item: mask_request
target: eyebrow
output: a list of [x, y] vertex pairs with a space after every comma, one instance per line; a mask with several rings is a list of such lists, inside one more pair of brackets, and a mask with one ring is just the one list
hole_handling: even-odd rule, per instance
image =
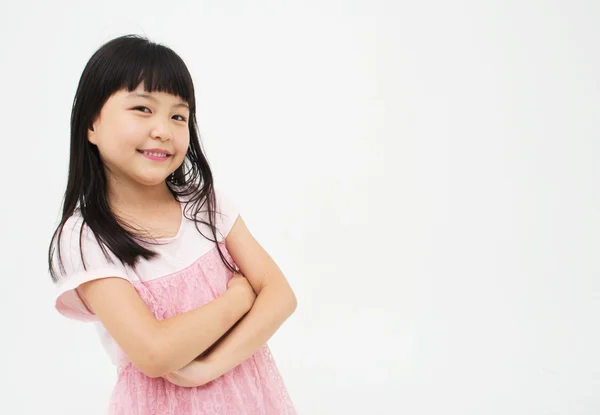
[[[146, 98], [156, 102], [158, 101], [156, 97], [153, 96], [148, 94], [142, 93], [132, 92], [134, 93], [129, 94], [127, 98], [136, 97], [142, 98]], [[189, 107], [186, 103], [183, 102], [176, 104], [172, 107], [183, 107], [188, 109], [189, 111]]]

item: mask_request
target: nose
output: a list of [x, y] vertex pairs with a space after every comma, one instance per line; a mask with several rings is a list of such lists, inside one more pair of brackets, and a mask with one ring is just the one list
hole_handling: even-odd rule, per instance
[[155, 126], [151, 133], [151, 138], [161, 140], [162, 142], [171, 141], [172, 139], [172, 134], [169, 128], [166, 124], [162, 122], [158, 122]]

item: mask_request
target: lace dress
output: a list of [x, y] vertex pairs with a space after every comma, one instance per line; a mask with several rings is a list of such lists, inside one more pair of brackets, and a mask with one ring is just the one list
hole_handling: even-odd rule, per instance
[[[149, 378], [135, 368], [123, 353], [119, 351], [118, 379], [112, 394], [110, 405], [110, 415], [186, 415], [199, 414], [254, 415], [297, 414], [268, 347], [264, 345], [255, 354], [231, 371], [211, 382], [200, 387], [188, 388], [179, 387], [162, 378]], [[231, 271], [225, 267], [215, 247], [190, 266], [176, 273], [148, 281], [134, 281], [133, 283], [138, 293], [157, 319], [165, 319], [201, 306], [223, 294], [232, 275]], [[220, 246], [226, 258], [232, 260], [222, 242]]]

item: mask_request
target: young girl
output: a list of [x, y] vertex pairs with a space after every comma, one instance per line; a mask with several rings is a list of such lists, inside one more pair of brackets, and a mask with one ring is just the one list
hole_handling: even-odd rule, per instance
[[49, 254], [50, 272], [58, 288], [57, 311], [70, 318], [97, 322], [103, 344], [119, 371], [110, 404], [110, 414], [294, 414], [295, 410], [266, 342], [297, 307], [295, 296], [280, 269], [249, 232], [232, 200], [213, 186], [213, 176], [199, 142], [195, 113], [195, 95], [191, 77], [182, 59], [171, 49], [137, 36], [123, 36], [106, 43], [92, 56], [81, 76], [72, 109], [70, 167], [61, 221], [52, 239]]

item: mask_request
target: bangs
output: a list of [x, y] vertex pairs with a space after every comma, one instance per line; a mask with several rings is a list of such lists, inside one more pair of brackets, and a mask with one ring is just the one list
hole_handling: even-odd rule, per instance
[[111, 95], [118, 90], [126, 89], [130, 92], [135, 90], [142, 82], [146, 91], [151, 92], [165, 92], [179, 97], [188, 103], [190, 111], [194, 112], [195, 102], [193, 83], [191, 76], [183, 60], [170, 48], [154, 43], [149, 42], [141, 38], [135, 40], [128, 36], [128, 41], [113, 45], [110, 65], [105, 63], [102, 78], [98, 84], [103, 86], [105, 96]]

